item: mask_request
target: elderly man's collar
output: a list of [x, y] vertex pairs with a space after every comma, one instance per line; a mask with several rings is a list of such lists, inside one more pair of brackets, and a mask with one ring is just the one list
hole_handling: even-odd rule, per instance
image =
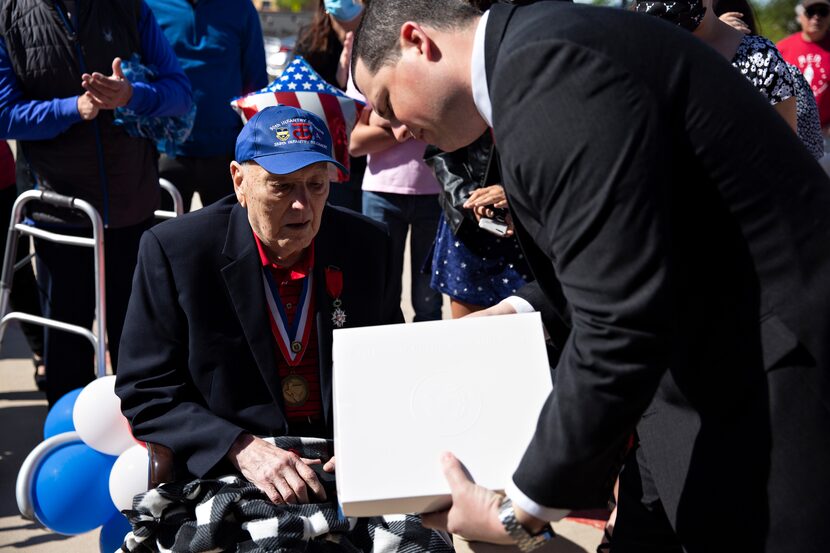
[[269, 258], [263, 245], [256, 233], [252, 232], [257, 248], [260, 260], [263, 267], [269, 267], [277, 270], [280, 274], [284, 274], [284, 279], [296, 280], [304, 278], [312, 271], [314, 264], [314, 242], [302, 252], [301, 256], [295, 263], [290, 266], [285, 266], [273, 261]]

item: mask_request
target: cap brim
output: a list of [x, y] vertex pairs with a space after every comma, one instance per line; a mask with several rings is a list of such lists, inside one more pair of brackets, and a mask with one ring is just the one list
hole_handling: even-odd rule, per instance
[[830, 0], [803, 0], [801, 3], [802, 7], [806, 8], [807, 7], [820, 4], [830, 6]]
[[297, 171], [315, 163], [323, 162], [332, 164], [345, 173], [349, 173], [347, 168], [329, 156], [318, 152], [294, 152], [290, 153], [277, 153], [255, 157], [253, 160], [271, 174], [284, 175]]

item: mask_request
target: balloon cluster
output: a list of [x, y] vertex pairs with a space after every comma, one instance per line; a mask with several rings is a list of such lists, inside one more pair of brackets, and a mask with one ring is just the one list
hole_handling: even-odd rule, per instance
[[149, 461], [145, 446], [133, 438], [127, 421], [120, 411], [120, 401], [114, 391], [114, 375], [97, 379], [85, 387], [66, 394], [51, 408], [44, 425], [44, 440], [27, 458], [18, 477], [18, 504], [22, 492], [31, 502], [32, 515], [47, 528], [58, 533], [72, 535], [89, 531], [103, 525], [100, 540], [101, 551], [112, 552], [119, 548], [131, 525], [119, 511], [133, 508], [132, 501], [135, 494], [146, 491]]

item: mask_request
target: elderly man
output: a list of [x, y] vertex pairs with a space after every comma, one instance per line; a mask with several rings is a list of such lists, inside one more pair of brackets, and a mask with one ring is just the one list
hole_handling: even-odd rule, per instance
[[453, 456], [444, 458], [455, 501], [449, 511], [424, 519], [470, 538], [517, 544], [527, 551], [549, 538], [543, 524], [574, 508], [597, 506], [608, 498], [622, 451], [635, 430], [638, 440], [620, 475], [619, 512], [611, 546], [613, 551], [821, 551], [830, 495], [816, 491], [830, 489], [830, 408], [826, 400], [830, 374], [830, 182], [796, 137], [740, 74], [692, 35], [639, 14], [563, 2], [538, 2], [522, 7], [496, 4], [483, 16], [459, 0], [371, 0], [355, 38], [353, 70], [356, 85], [401, 138], [410, 134], [450, 151], [462, 147], [491, 126], [502, 157], [502, 174], [519, 239], [549, 304], [570, 306], [570, 326], [562, 320], [550, 335], [562, 340], [554, 389], [541, 414], [534, 438], [507, 487], [507, 501], [468, 482]]
[[178, 465], [199, 478], [238, 470], [275, 502], [297, 503], [326, 498], [318, 478], [301, 457], [263, 441], [260, 436], [332, 437], [331, 380], [332, 328], [403, 322], [398, 298], [393, 295], [389, 237], [379, 225], [351, 212], [325, 205], [329, 189], [329, 169], [338, 163], [331, 157], [331, 138], [321, 118], [296, 108], [268, 107], [251, 118], [238, 137], [231, 171], [235, 194], [208, 207], [151, 229], [142, 238], [124, 334], [116, 390], [136, 438], [172, 448]]

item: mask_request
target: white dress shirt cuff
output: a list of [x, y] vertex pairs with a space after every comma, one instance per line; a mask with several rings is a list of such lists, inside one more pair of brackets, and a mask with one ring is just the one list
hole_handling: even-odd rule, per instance
[[539, 519], [553, 522], [558, 521], [565, 517], [570, 513], [570, 509], [561, 509], [545, 507], [535, 502], [524, 494], [515, 484], [511, 478], [505, 490], [506, 495], [511, 499], [513, 503], [529, 514]]
[[509, 296], [502, 301], [512, 306], [517, 313], [532, 313], [536, 311], [530, 303], [524, 299], [518, 296]]

